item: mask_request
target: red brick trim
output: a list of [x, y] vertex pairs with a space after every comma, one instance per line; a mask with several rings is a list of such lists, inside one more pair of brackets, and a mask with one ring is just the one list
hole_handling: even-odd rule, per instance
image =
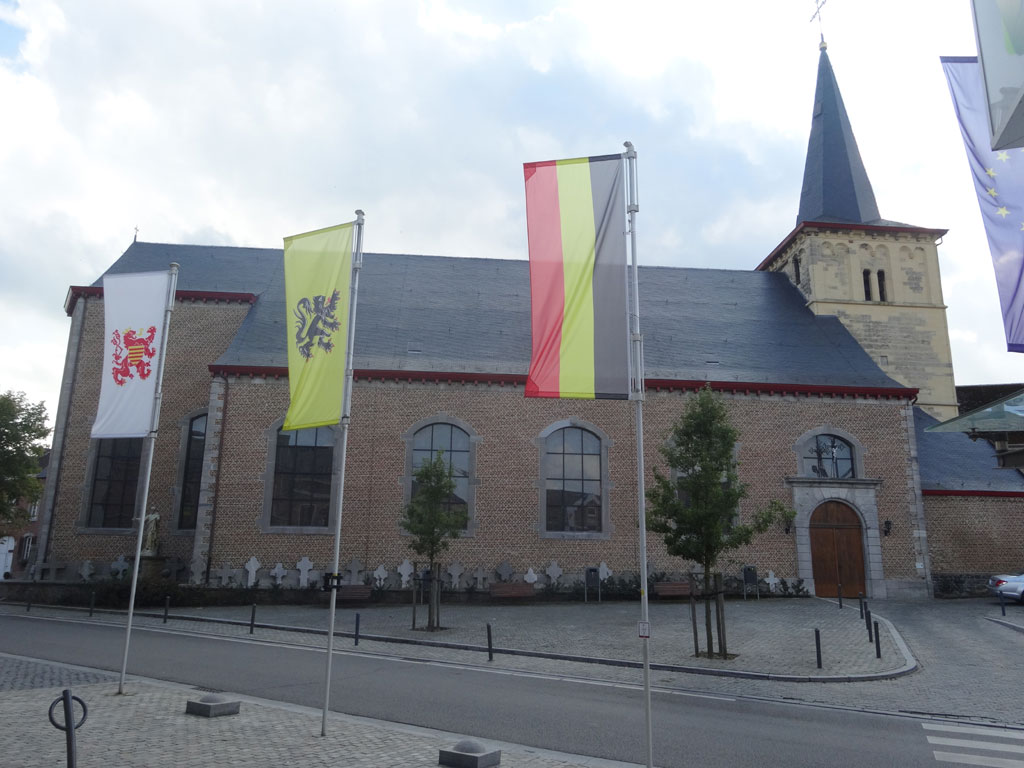
[[[206, 291], [177, 290], [175, 296], [177, 301], [184, 302], [210, 302], [243, 303], [254, 304], [257, 299], [257, 295], [249, 293]], [[72, 313], [79, 297], [103, 297], [103, 290], [101, 286], [71, 286], [65, 304], [65, 310], [69, 317]]]
[[[656, 391], [697, 391], [707, 383], [713, 390], [735, 394], [802, 395], [823, 397], [900, 399], [911, 400], [918, 394], [918, 389], [908, 388], [847, 387], [841, 386], [776, 384], [690, 380], [646, 379], [646, 389]], [[374, 380], [389, 381], [461, 383], [507, 386], [525, 385], [526, 376], [521, 374], [493, 374], [457, 372], [357, 369], [354, 373], [354, 379], [368, 381]], [[224, 365], [210, 364], [210, 374], [276, 378], [287, 377], [287, 367]]]
[[841, 231], [857, 231], [887, 233], [900, 233], [923, 234], [929, 235], [934, 239], [943, 237], [948, 231], [944, 229], [935, 229], [910, 226], [884, 226], [854, 223], [830, 222], [809, 222], [805, 221], [799, 223], [769, 255], [754, 269], [758, 271], [764, 271], [770, 265], [781, 252], [785, 250], [802, 231], [807, 228], [831, 229]]
[[927, 496], [952, 496], [975, 497], [992, 497], [1015, 498], [1024, 498], [1024, 491], [1002, 491], [968, 490], [934, 489], [922, 489], [922, 495]]

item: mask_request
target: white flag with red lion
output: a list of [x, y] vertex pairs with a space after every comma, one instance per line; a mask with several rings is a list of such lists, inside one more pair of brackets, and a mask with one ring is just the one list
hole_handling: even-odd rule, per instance
[[155, 427], [153, 420], [159, 370], [164, 343], [164, 312], [172, 298], [168, 296], [172, 279], [171, 273], [164, 271], [105, 275], [103, 281], [105, 327], [100, 398], [96, 418], [90, 435], [94, 438], [121, 438], [144, 437]]

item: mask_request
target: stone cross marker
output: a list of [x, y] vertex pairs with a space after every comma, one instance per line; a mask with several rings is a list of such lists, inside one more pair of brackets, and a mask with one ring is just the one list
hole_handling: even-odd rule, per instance
[[477, 589], [484, 589], [486, 579], [488, 578], [488, 574], [482, 569], [484, 568], [478, 566], [476, 570], [474, 571], [473, 576]]
[[374, 580], [377, 587], [381, 588], [385, 587], [389, 574], [389, 570], [381, 563], [373, 573]]
[[502, 581], [505, 582], [511, 581], [511, 578], [515, 573], [507, 561], [500, 564], [496, 571]]
[[599, 576], [602, 581], [606, 580], [614, 574], [604, 561], [601, 561], [599, 568]]
[[92, 564], [91, 560], [86, 560], [82, 563], [78, 573], [84, 581], [89, 581], [94, 572], [94, 568]]
[[409, 581], [414, 569], [410, 561], [407, 558], [398, 566], [397, 571], [401, 578], [401, 588], [407, 588], [409, 584]]
[[553, 584], [557, 583], [563, 573], [563, 571], [557, 563], [557, 562], [553, 560], [545, 571], [551, 583]]
[[190, 566], [191, 572], [191, 576], [190, 580], [192, 584], [201, 584], [203, 583], [206, 566], [206, 559], [200, 554], [196, 554], [193, 559]]
[[129, 568], [124, 555], [120, 555], [111, 565], [111, 572], [119, 579], [123, 579], [125, 573]]
[[304, 556], [300, 561], [296, 563], [296, 567], [299, 571], [299, 584], [300, 588], [304, 588], [308, 587], [309, 581], [309, 573], [313, 568], [313, 564], [308, 557]]
[[261, 564], [255, 556], [253, 556], [245, 563], [244, 568], [247, 573], [247, 579], [246, 586], [249, 588], [253, 587], [256, 581], [257, 572], [261, 568]]
[[534, 584], [538, 579], [538, 577], [533, 570], [531, 566], [524, 576], [524, 581], [529, 584]]
[[768, 575], [764, 580], [769, 586], [771, 592], [776, 592], [776, 587], [780, 580], [777, 578], [772, 570], [769, 570]]
[[461, 563], [456, 561], [450, 565], [447, 572], [451, 580], [452, 589], [459, 589], [461, 585], [461, 578], [465, 570]]
[[361, 585], [362, 583], [360, 576], [364, 569], [363, 565], [359, 560], [354, 558], [346, 569], [346, 573], [348, 574], [348, 584]]
[[220, 569], [213, 570], [211, 574], [220, 579], [221, 584], [220, 585], [224, 587], [228, 586], [234, 574], [234, 572], [229, 563], [223, 563]]
[[269, 575], [274, 579], [277, 586], [281, 585], [283, 579], [287, 573], [287, 570], [283, 568], [282, 563], [278, 562], [275, 566], [273, 570], [270, 571]]

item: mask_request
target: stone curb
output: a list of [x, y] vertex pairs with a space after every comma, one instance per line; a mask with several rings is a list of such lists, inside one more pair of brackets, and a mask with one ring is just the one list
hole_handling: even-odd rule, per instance
[[1007, 620], [1002, 618], [992, 617], [983, 617], [987, 620], [1018, 632], [1024, 632], [1024, 626]]

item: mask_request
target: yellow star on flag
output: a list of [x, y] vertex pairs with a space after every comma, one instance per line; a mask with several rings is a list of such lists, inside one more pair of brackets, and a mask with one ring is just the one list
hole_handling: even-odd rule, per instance
[[1008, 209], [1004, 206], [997, 209], [996, 213], [1001, 216], [1005, 219], [1005, 218], [1009, 213]]
[[990, 196], [995, 197], [998, 195], [994, 187], [989, 187], [988, 189], [987, 187], [987, 192]]
[[1001, 161], [1005, 162], [1009, 160], [1009, 155], [1006, 151], [1001, 151], [997, 153], [997, 158]]
[[990, 177], [994, 177], [998, 174], [991, 168], [987, 168], [985, 172]]

